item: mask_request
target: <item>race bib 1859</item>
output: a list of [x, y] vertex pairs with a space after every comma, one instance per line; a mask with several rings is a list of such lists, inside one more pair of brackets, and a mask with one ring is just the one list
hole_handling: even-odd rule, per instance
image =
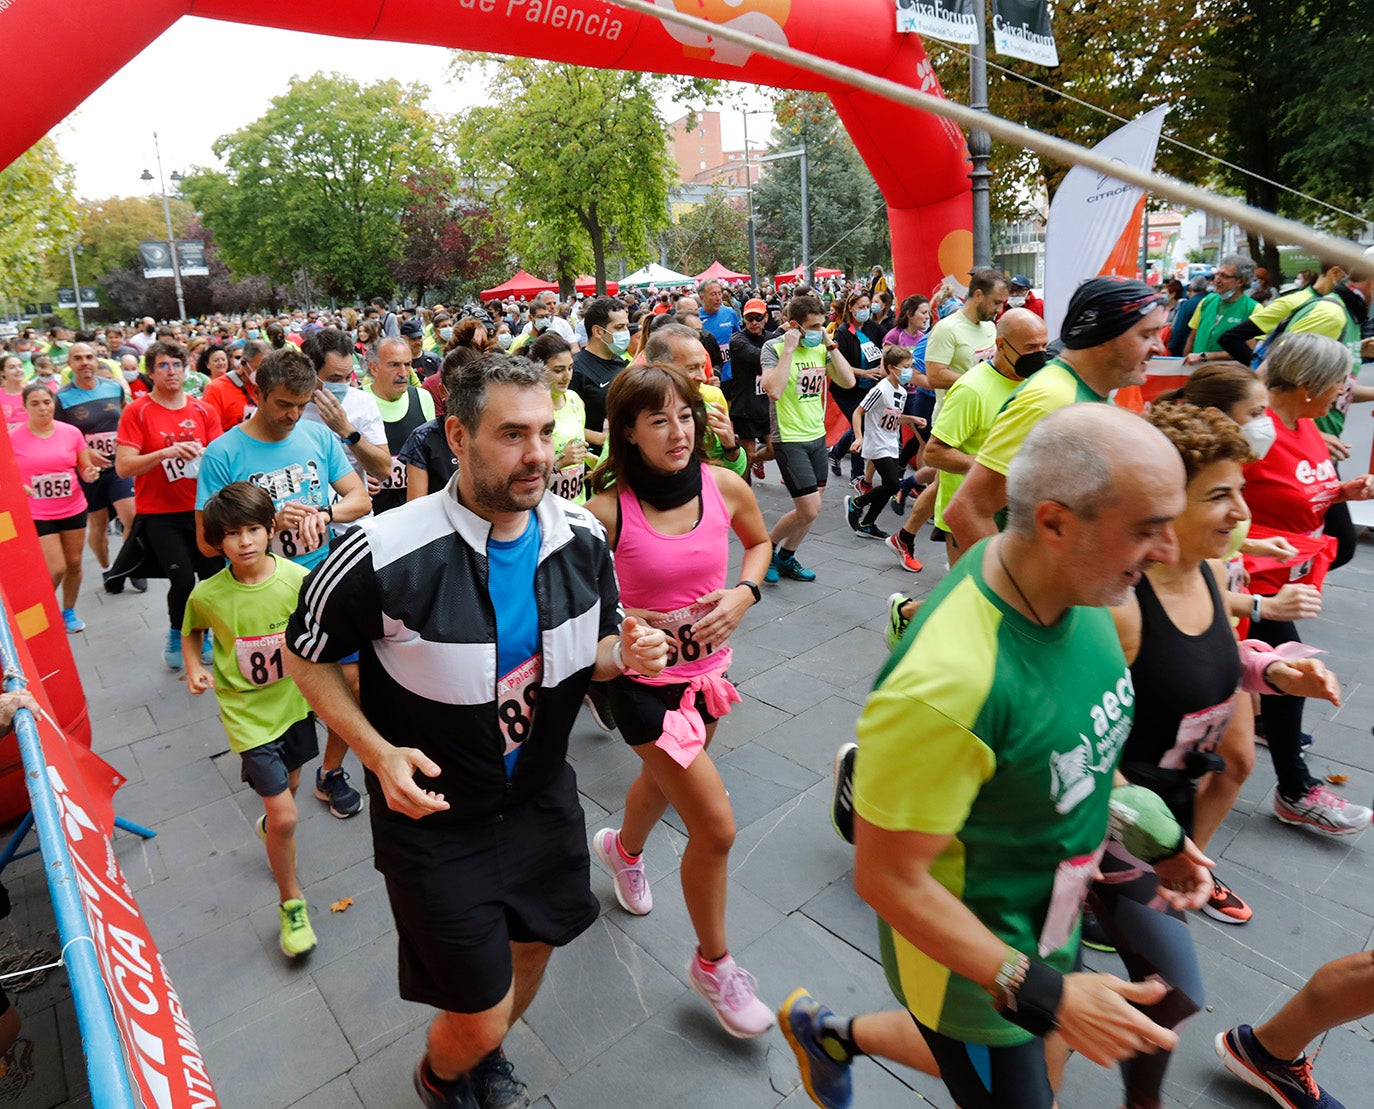
[[35, 499], [61, 499], [72, 495], [74, 486], [74, 478], [71, 472], [60, 472], [34, 475], [29, 484]]

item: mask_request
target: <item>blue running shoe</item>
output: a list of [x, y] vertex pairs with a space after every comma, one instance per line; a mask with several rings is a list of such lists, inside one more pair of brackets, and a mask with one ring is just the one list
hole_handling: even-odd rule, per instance
[[1321, 1089], [1312, 1075], [1312, 1062], [1305, 1054], [1290, 1062], [1276, 1059], [1263, 1048], [1249, 1025], [1241, 1025], [1216, 1036], [1214, 1046], [1226, 1069], [1248, 1085], [1269, 1095], [1277, 1104], [1294, 1109], [1345, 1109], [1341, 1103]]
[[816, 573], [800, 564], [794, 555], [785, 562], [780, 562], [775, 559], [775, 564], [778, 568], [780, 574], [785, 575], [794, 580], [802, 582], [810, 582], [816, 580]]
[[852, 1103], [851, 1057], [835, 1037], [824, 1030], [823, 1021], [834, 1014], [829, 1008], [816, 1000], [804, 988], [798, 988], [789, 995], [778, 1012], [779, 1025], [798, 1062], [803, 1085], [813, 1102], [824, 1109], [847, 1109]]
[[165, 664], [171, 671], [178, 671], [184, 668], [181, 648], [182, 635], [180, 630], [173, 628], [169, 628], [165, 642], [163, 656]]
[[772, 584], [778, 583], [780, 575], [779, 570], [779, 562], [775, 552], [772, 557], [768, 568], [763, 579], [765, 583]]
[[76, 634], [85, 630], [86, 626], [85, 622], [80, 619], [73, 609], [63, 609], [61, 612], [64, 628], [70, 634]]

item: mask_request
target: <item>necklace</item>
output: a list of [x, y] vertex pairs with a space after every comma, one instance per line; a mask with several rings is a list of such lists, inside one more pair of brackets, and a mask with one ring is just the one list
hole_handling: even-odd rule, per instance
[[1038, 625], [1046, 628], [1046, 622], [1040, 618], [1034, 607], [1011, 573], [1002, 554], [1002, 544], [999, 539], [996, 551], [998, 561], [1004, 573]]

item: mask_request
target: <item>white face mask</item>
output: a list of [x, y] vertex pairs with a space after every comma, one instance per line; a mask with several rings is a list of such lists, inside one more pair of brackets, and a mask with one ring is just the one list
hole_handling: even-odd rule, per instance
[[1019, 308], [1024, 306], [1026, 302], [1027, 297], [1023, 295], [1021, 296], [1010, 296], [1007, 300], [1007, 306], [1014, 308]]
[[1240, 431], [1249, 444], [1254, 454], [1260, 459], [1264, 458], [1276, 440], [1276, 431], [1272, 417], [1266, 413], [1241, 426]]

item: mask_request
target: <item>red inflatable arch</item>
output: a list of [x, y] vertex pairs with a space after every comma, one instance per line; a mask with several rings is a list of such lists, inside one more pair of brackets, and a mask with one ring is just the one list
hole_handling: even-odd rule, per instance
[[[181, 16], [187, 15], [355, 38], [424, 43], [602, 67], [676, 73], [828, 93], [888, 203], [898, 292], [928, 291], [944, 274], [966, 272], [972, 261], [969, 161], [963, 134], [950, 123], [654, 19], [593, 0], [364, 0], [19, 0], [0, 9], [0, 30], [7, 42], [36, 44], [25, 56], [23, 80], [8, 82], [0, 138], [0, 167], [8, 165]], [[921, 89], [938, 92], [940, 86], [918, 36], [896, 33], [892, 0], [654, 0], [658, 6], [683, 11]]]

